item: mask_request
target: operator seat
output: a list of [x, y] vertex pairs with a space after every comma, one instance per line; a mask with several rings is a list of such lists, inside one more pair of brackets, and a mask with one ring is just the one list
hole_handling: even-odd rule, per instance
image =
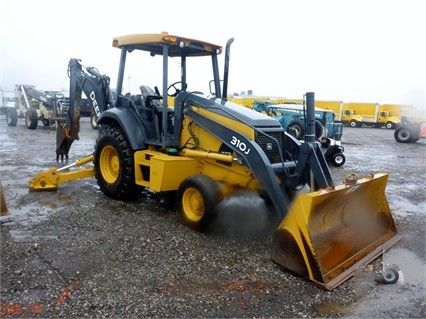
[[156, 91], [158, 92], [158, 89], [154, 90], [148, 86], [142, 85], [138, 88], [140, 88], [142, 95], [142, 105], [151, 110], [153, 110], [153, 117], [157, 118], [156, 122], [158, 123], [159, 132], [162, 132], [163, 126], [163, 116], [167, 116], [168, 129], [169, 133], [173, 131], [173, 124], [172, 119], [174, 115], [174, 110], [168, 107], [167, 112], [163, 115], [163, 107], [161, 102], [162, 98]]
[[140, 88], [142, 95], [143, 100], [142, 103], [145, 107], [152, 109], [156, 112], [160, 112], [162, 111], [162, 107], [160, 101], [161, 97], [151, 88], [150, 87], [145, 85], [141, 85]]

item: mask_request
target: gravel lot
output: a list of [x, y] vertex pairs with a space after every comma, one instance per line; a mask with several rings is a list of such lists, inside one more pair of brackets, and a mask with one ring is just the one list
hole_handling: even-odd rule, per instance
[[[334, 181], [341, 181], [347, 173], [354, 173], [361, 177], [374, 172], [387, 171], [390, 175], [386, 194], [402, 239], [380, 258], [355, 273], [353, 277], [332, 291], [325, 291], [305, 280], [281, 269], [270, 260], [272, 235], [276, 227], [265, 214], [266, 207], [259, 198], [243, 193], [223, 205], [223, 211], [230, 211], [226, 225], [237, 224], [240, 231], [226, 231], [219, 222], [217, 232], [205, 234], [192, 231], [178, 222], [175, 205], [168, 197], [145, 191], [136, 202], [119, 202], [105, 197], [98, 188], [93, 177], [64, 184], [55, 192], [28, 192], [27, 183], [36, 173], [58, 165], [55, 160], [55, 130], [42, 127], [29, 131], [21, 118], [16, 127], [7, 127], [4, 115], [0, 117], [0, 175], [10, 214], [1, 218], [1, 289], [0, 318], [37, 318], [139, 318], [143, 317], [168, 318], [234, 317], [260, 318], [426, 318], [425, 298], [426, 268], [425, 245], [426, 183], [426, 140], [412, 144], [398, 144], [393, 137], [393, 130], [365, 128], [345, 128], [342, 144], [345, 148], [346, 162], [341, 168], [331, 168]], [[91, 153], [96, 136], [87, 118], [82, 118], [80, 139], [72, 145], [70, 162]], [[403, 276], [396, 284], [385, 285], [376, 283], [374, 278], [378, 271], [391, 266], [398, 268]], [[241, 225], [239, 217], [243, 213], [256, 223]]]

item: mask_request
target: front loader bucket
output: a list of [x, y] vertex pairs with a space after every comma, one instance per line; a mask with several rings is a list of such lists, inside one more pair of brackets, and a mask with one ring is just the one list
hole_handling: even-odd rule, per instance
[[273, 237], [273, 243], [272, 260], [283, 267], [295, 273], [312, 281], [326, 289], [331, 290], [352, 276], [355, 270], [375, 259], [400, 239], [385, 195], [385, 190], [389, 174], [379, 173], [358, 180], [353, 174], [344, 184], [328, 189], [299, 195], [295, 200], [291, 208], [279, 226]]

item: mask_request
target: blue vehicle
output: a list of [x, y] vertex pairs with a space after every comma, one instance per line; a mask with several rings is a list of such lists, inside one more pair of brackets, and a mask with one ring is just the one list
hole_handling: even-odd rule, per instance
[[[323, 152], [325, 159], [337, 167], [341, 166], [345, 163], [346, 159], [343, 153], [345, 149], [340, 144], [343, 131], [343, 123], [334, 123], [335, 113], [330, 110], [315, 108], [315, 136], [321, 144], [321, 148]], [[265, 113], [279, 121], [284, 129], [290, 134], [300, 140], [305, 140], [306, 125], [305, 124], [306, 112], [303, 104], [293, 103], [275, 104], [270, 102], [260, 101], [253, 101], [253, 109], [261, 113]]]
[[[253, 101], [253, 109], [259, 112], [265, 113], [270, 116], [278, 120], [286, 131], [300, 140], [304, 140], [306, 131], [305, 124], [306, 112], [303, 104], [295, 103], [289, 103], [277, 104], [266, 101]], [[335, 114], [330, 110], [315, 108], [315, 134], [318, 139], [324, 136], [340, 142], [343, 132], [343, 124], [339, 123], [335, 123]]]

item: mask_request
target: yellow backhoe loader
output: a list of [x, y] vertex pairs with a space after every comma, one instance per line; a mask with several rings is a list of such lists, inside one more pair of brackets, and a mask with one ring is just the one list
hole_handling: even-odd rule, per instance
[[[273, 237], [272, 260], [286, 269], [310, 280], [322, 287], [331, 290], [352, 276], [356, 269], [370, 262], [398, 241], [399, 237], [385, 194], [388, 173], [380, 172], [359, 178], [351, 173], [342, 184], [335, 184], [315, 136], [314, 93], [309, 91], [304, 97], [307, 111], [307, 132], [305, 141], [300, 141], [286, 133], [278, 121], [261, 113], [227, 101], [230, 49], [233, 39], [229, 40], [225, 47], [194, 39], [162, 33], [158, 34], [133, 34], [114, 38], [112, 45], [121, 51], [116, 92], [115, 97], [109, 88], [109, 78], [93, 68], [84, 68], [80, 60], [71, 59], [69, 64], [71, 104], [67, 114], [67, 121], [57, 128], [57, 157], [67, 157], [73, 140], [78, 140], [79, 118], [79, 101], [83, 90], [96, 111], [99, 135], [93, 153], [71, 165], [81, 166], [93, 162], [92, 168], [71, 171], [69, 167], [64, 170], [54, 168], [38, 174], [28, 182], [30, 190], [54, 190], [63, 182], [94, 175], [102, 192], [109, 197], [121, 200], [130, 200], [145, 188], [157, 192], [176, 191], [178, 215], [182, 223], [197, 231], [204, 231], [216, 213], [215, 208], [220, 201], [242, 189], [255, 190], [272, 205], [281, 222]], [[141, 84], [139, 94], [123, 94], [123, 87], [128, 76], [125, 72], [125, 65], [141, 65], [142, 60], [145, 64], [162, 66], [162, 91]], [[212, 71], [206, 84], [209, 94], [188, 90], [189, 85], [196, 87], [200, 82], [198, 78], [188, 81], [191, 70], [199, 76], [202, 60], [208, 60]], [[220, 79], [218, 56], [225, 51], [223, 80]], [[178, 81], [169, 85], [169, 75], [181, 76]], [[140, 59], [138, 63], [125, 62], [132, 58]], [[173, 97], [174, 105], [168, 105], [169, 96]], [[178, 59], [171, 69], [168, 65]], [[174, 72], [177, 65], [179, 72]]]

